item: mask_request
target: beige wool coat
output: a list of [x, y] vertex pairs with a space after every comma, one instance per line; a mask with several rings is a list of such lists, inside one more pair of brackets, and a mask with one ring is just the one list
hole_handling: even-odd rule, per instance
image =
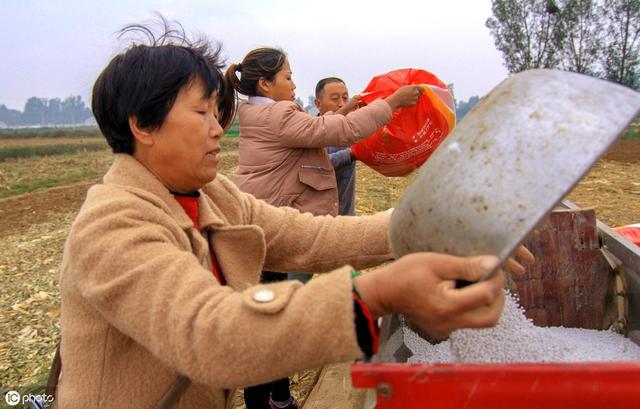
[[[361, 357], [355, 333], [351, 278], [348, 263], [360, 269], [390, 258], [387, 236], [389, 217], [386, 213], [365, 217], [317, 217], [288, 208], [276, 208], [241, 192], [222, 175], [200, 190], [200, 225], [207, 233], [228, 285], [220, 286], [212, 274], [207, 242], [168, 190], [132, 156], [118, 153], [102, 184], [93, 185], [71, 229], [63, 255], [60, 283], [62, 301], [61, 326], [62, 373], [58, 393], [59, 409], [152, 408], [181, 374], [193, 380], [175, 408], [224, 408], [233, 389], [281, 378], [300, 370]], [[297, 280], [257, 286], [260, 271], [330, 271], [303, 286]], [[255, 292], [266, 287], [274, 292], [274, 299], [260, 302]]]
[[348, 146], [370, 135], [390, 121], [392, 116], [391, 108], [385, 100], [378, 100], [346, 115], [335, 115], [312, 116], [303, 111], [298, 104], [288, 101], [272, 102], [267, 103], [247, 103], [240, 106], [239, 111], [240, 138], [239, 147], [239, 164], [234, 180], [240, 189], [268, 202], [275, 206], [286, 206], [317, 215], [338, 215], [338, 195], [334, 169], [325, 150], [326, 146]]

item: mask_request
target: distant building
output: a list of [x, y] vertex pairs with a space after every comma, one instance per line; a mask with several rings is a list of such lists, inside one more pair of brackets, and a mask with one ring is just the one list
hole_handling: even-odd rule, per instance
[[0, 122], [0, 129], [4, 129], [8, 128], [7, 124], [1, 121]]

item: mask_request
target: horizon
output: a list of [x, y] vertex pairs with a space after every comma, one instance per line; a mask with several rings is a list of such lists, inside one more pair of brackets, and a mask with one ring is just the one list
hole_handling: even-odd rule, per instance
[[429, 70], [447, 84], [453, 83], [457, 101], [468, 101], [471, 96], [483, 96], [508, 76], [500, 53], [496, 50], [489, 29], [483, 24], [491, 15], [491, 1], [455, 0], [450, 3], [406, 1], [390, 5], [380, 0], [343, 2], [328, 0], [321, 4], [288, 0], [279, 0], [267, 5], [243, 0], [233, 2], [192, 0], [187, 7], [173, 0], [115, 0], [107, 5], [73, 0], [50, 2], [26, 0], [18, 4], [11, 2], [2, 6], [10, 24], [0, 25], [0, 37], [12, 40], [1, 43], [5, 64], [0, 65], [0, 103], [11, 109], [22, 111], [29, 97], [50, 99], [79, 94], [89, 107], [91, 87], [99, 73], [113, 56], [123, 50], [128, 43], [117, 38], [115, 33], [126, 24], [154, 21], [154, 11], [181, 23], [188, 33], [205, 35], [212, 40], [221, 42], [227, 63], [239, 62], [250, 49], [265, 45], [282, 47], [288, 54], [297, 86], [296, 94], [306, 105], [318, 79], [336, 75], [346, 81], [351, 95], [361, 91], [373, 76], [395, 69], [410, 67]]

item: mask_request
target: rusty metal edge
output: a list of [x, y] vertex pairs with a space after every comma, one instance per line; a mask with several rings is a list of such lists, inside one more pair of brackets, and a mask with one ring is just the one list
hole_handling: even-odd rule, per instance
[[[640, 275], [640, 248], [622, 236], [617, 233], [612, 228], [597, 219], [597, 226], [602, 245], [617, 258], [629, 269], [633, 271], [636, 275]], [[570, 209], [577, 209], [580, 207], [565, 198], [560, 204], [560, 206]]]

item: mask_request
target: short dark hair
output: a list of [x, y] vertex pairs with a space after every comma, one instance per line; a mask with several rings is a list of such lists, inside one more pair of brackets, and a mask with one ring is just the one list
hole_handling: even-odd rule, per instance
[[327, 84], [332, 83], [338, 82], [342, 83], [346, 85], [344, 81], [342, 79], [335, 77], [328, 77], [320, 80], [317, 84], [315, 88], [315, 96], [316, 98], [320, 98], [321, 94], [324, 90], [324, 88]]
[[[272, 81], [275, 76], [282, 68], [286, 60], [286, 55], [284, 51], [278, 48], [264, 47], [252, 50], [248, 53], [239, 64], [231, 64], [225, 72], [225, 80], [228, 88], [233, 88], [238, 92], [244, 95], [253, 96], [257, 96], [257, 87], [259, 79], [262, 78]], [[239, 79], [236, 72], [240, 72], [241, 76]]]
[[180, 90], [196, 81], [201, 81], [205, 91], [203, 97], [208, 98], [215, 92], [217, 95], [220, 125], [224, 127], [231, 123], [236, 110], [233, 92], [225, 87], [221, 70], [224, 65], [220, 59], [221, 45], [217, 42], [214, 48], [205, 36], [194, 40], [188, 38], [182, 26], [176, 22], [168, 22], [164, 17], [159, 16], [162, 26], [162, 31], [157, 37], [151, 28], [139, 24], [126, 26], [119, 33], [120, 37], [126, 34], [144, 34], [148, 44], [134, 43], [127, 49], [113, 58], [99, 76], [94, 85], [92, 95], [92, 110], [98, 124], [114, 153], [134, 153], [134, 138], [129, 125], [129, 117], [135, 117], [142, 128], [158, 129], [164, 122], [168, 113], [171, 109]]

